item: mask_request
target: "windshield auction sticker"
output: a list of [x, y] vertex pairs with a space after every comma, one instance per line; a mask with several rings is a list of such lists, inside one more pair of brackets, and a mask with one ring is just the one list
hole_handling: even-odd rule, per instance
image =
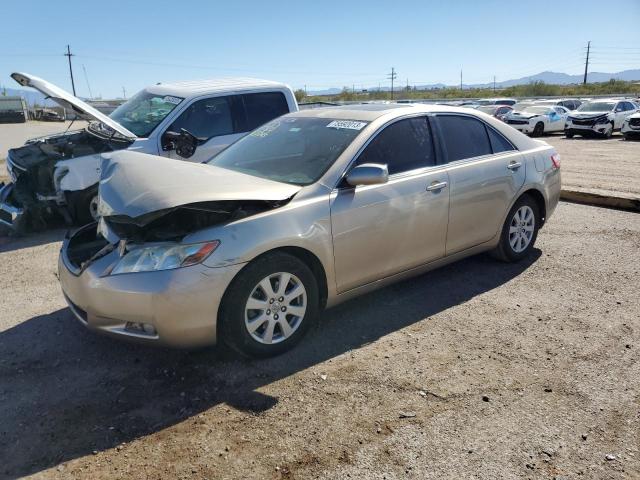
[[353, 121], [347, 120], [335, 120], [331, 122], [325, 127], [329, 128], [344, 129], [360, 130], [366, 126], [366, 122]]
[[182, 100], [182, 98], [170, 96], [165, 96], [162, 100], [166, 103], [170, 103], [175, 105], [179, 104]]

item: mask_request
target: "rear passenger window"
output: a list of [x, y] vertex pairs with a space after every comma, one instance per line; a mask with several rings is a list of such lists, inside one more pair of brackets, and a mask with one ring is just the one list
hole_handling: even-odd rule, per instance
[[487, 132], [489, 136], [491, 146], [494, 153], [498, 153], [502, 152], [515, 150], [515, 147], [509, 142], [500, 134], [494, 130], [490, 127], [487, 127]]
[[253, 130], [258, 127], [268, 122], [273, 119], [289, 112], [289, 108], [284, 94], [280, 92], [266, 92], [262, 93], [246, 94], [242, 96], [244, 102], [247, 119], [247, 126], [249, 131]]
[[467, 116], [447, 115], [439, 115], [437, 118], [447, 152], [447, 161], [449, 162], [486, 155], [489, 155], [493, 153], [487, 132], [485, 126], [481, 121]]
[[403, 172], [434, 165], [435, 159], [431, 133], [426, 117], [401, 120], [387, 127], [372, 140], [359, 157], [356, 164], [371, 163], [386, 164], [390, 174]]

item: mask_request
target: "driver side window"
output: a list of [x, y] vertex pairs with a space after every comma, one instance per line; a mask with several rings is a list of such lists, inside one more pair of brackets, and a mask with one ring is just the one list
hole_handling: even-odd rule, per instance
[[435, 155], [429, 125], [425, 117], [417, 117], [398, 121], [388, 126], [373, 139], [357, 159], [356, 165], [367, 163], [387, 164], [389, 175], [435, 165]]
[[197, 101], [190, 105], [172, 124], [167, 130], [179, 133], [184, 128], [196, 137], [209, 139], [213, 137], [230, 134], [234, 133], [234, 129], [230, 103], [230, 97], [215, 97]]

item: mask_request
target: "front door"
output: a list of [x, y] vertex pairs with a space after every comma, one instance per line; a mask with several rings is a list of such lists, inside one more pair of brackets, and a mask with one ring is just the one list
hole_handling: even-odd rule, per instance
[[426, 116], [398, 120], [377, 134], [355, 161], [354, 165], [365, 163], [387, 164], [390, 176], [386, 184], [354, 187], [342, 185], [335, 189], [331, 197], [331, 216], [337, 288], [340, 293], [442, 257], [444, 253], [447, 225], [449, 198], [448, 180], [445, 168], [436, 166], [432, 136]]
[[243, 112], [240, 108], [236, 107], [237, 100], [232, 96], [219, 96], [197, 100], [187, 107], [171, 125], [167, 130], [180, 133], [181, 129], [185, 129], [198, 138], [202, 139], [193, 156], [186, 158], [181, 157], [173, 148], [162, 151], [163, 155], [172, 158], [194, 162], [202, 162], [208, 160], [220, 151], [245, 134], [237, 132], [246, 130], [240, 129], [238, 124], [240, 115], [235, 111]]

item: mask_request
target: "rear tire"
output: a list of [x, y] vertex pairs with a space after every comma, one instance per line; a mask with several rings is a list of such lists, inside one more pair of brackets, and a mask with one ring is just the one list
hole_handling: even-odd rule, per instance
[[317, 321], [320, 309], [318, 283], [313, 273], [304, 263], [294, 256], [279, 251], [258, 258], [245, 267], [230, 284], [222, 300], [219, 317], [219, 331], [223, 342], [237, 352], [245, 356], [262, 358], [278, 355], [294, 347]]
[[494, 257], [506, 262], [517, 262], [529, 255], [533, 248], [535, 243], [540, 225], [540, 214], [537, 203], [530, 195], [525, 194], [518, 199], [509, 212], [505, 220], [501, 233], [499, 244], [492, 253]]
[[565, 132], [565, 137], [569, 139], [570, 139], [574, 137], [574, 133], [566, 131]]

